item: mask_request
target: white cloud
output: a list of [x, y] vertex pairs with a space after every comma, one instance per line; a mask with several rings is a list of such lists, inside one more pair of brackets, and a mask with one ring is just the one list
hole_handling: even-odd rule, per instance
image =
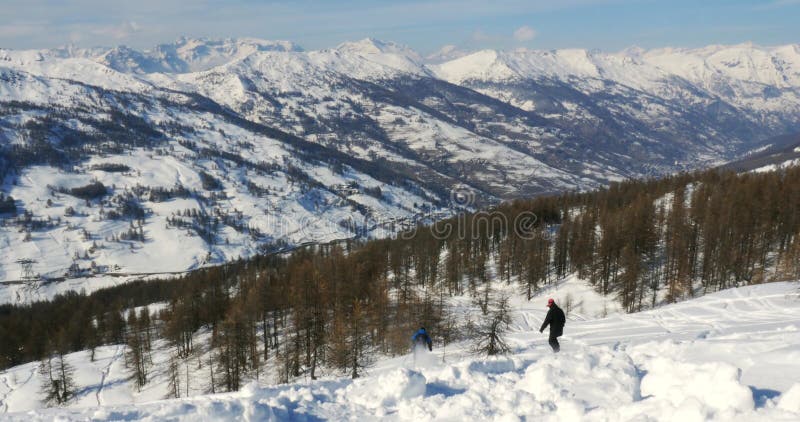
[[67, 36], [71, 44], [78, 44], [95, 40], [102, 40], [101, 42], [106, 45], [127, 41], [143, 30], [136, 22], [127, 20], [118, 24], [96, 25], [89, 26], [87, 25], [70, 25], [65, 28], [68, 30]]
[[536, 37], [537, 33], [534, 29], [527, 25], [518, 28], [514, 31], [513, 36], [516, 41], [522, 42], [526, 42], [531, 40]]
[[135, 34], [141, 30], [141, 28], [136, 22], [130, 21], [125, 21], [118, 25], [107, 25], [96, 28], [91, 31], [93, 34], [103, 37], [110, 37], [117, 40], [125, 39]]

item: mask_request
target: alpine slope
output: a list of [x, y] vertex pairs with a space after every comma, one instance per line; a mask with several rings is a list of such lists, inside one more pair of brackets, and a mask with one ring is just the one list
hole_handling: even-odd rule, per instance
[[[53, 420], [260, 420], [455, 420], [643, 421], [797, 421], [800, 415], [800, 283], [784, 282], [734, 288], [636, 314], [622, 314], [600, 296], [582, 293], [581, 286], [568, 282], [543, 292], [529, 302], [515, 297], [513, 318], [507, 340], [512, 350], [507, 356], [489, 358], [475, 355], [467, 342], [437, 348], [426, 357], [413, 360], [411, 354], [377, 361], [362, 379], [332, 378], [274, 386], [252, 383], [239, 392], [153, 402], [131, 390], [118, 359], [119, 349], [106, 347], [94, 364], [89, 364], [85, 351], [68, 356], [85, 382], [92, 378], [78, 400], [66, 409], [36, 409], [34, 364], [13, 368], [0, 375], [0, 407], [4, 421]], [[553, 354], [539, 330], [548, 296], [562, 302], [572, 297], [560, 353]], [[599, 312], [610, 316], [596, 318]]]

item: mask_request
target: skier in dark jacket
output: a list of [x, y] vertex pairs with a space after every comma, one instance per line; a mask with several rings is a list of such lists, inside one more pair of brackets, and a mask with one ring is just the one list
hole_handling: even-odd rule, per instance
[[432, 341], [426, 331], [424, 327], [422, 327], [411, 337], [412, 341], [412, 347], [416, 347], [416, 345], [424, 345], [426, 344], [429, 351], [432, 351]]
[[540, 334], [548, 325], [550, 326], [549, 341], [554, 353], [560, 352], [560, 346], [557, 338], [563, 335], [563, 328], [566, 320], [564, 312], [557, 306], [552, 298], [548, 300], [547, 306], [550, 308], [540, 329]]

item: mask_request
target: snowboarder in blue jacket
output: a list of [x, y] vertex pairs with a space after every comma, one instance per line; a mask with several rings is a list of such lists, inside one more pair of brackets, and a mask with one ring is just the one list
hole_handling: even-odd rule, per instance
[[421, 327], [411, 338], [413, 346], [411, 347], [416, 347], [416, 345], [424, 345], [426, 344], [429, 351], [432, 351], [432, 341], [426, 331], [424, 327]]

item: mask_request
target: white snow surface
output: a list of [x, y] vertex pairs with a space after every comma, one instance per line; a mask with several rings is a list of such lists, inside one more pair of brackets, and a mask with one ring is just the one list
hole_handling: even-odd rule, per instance
[[541, 50], [518, 49], [511, 51], [484, 50], [465, 55], [432, 67], [437, 75], [447, 80], [458, 82], [470, 79], [483, 79], [500, 80], [514, 78], [559, 77], [602, 77], [624, 82], [631, 86], [641, 87], [643, 83], [670, 75], [710, 85], [716, 80], [728, 79], [745, 82], [782, 87], [796, 87], [800, 85], [800, 46], [794, 45], [763, 47], [748, 43], [729, 46], [716, 45], [695, 49], [684, 49], [668, 48], [649, 50], [634, 48], [612, 53], [581, 49]]
[[753, 172], [760, 173], [771, 172], [795, 166], [800, 164], [800, 159], [791, 159], [785, 161], [781, 163], [771, 164], [754, 169]]
[[[622, 314], [603, 305], [604, 298], [582, 287], [576, 279], [543, 291], [530, 302], [514, 297], [514, 320], [508, 340], [513, 352], [505, 357], [488, 358], [471, 355], [465, 343], [435, 348], [425, 364], [414, 365], [410, 354], [378, 361], [362, 379], [329, 377], [317, 381], [267, 386], [252, 382], [239, 392], [169, 400], [156, 400], [164, 392], [152, 386], [138, 393], [128, 383], [122, 363], [120, 346], [99, 348], [97, 361], [89, 364], [86, 351], [69, 355], [68, 359], [77, 369], [77, 380], [83, 387], [76, 402], [66, 409], [38, 409], [36, 363], [12, 368], [0, 374], [0, 408], [6, 421], [54, 420], [405, 420], [682, 421], [795, 421], [800, 419], [800, 295], [798, 282], [775, 283], [731, 289], [637, 314]], [[559, 354], [551, 353], [545, 335], [538, 333], [548, 296], [563, 301], [568, 293], [573, 300]], [[604, 319], [591, 316], [599, 307], [612, 315]]]
[[[739, 107], [754, 110], [797, 110], [798, 98], [797, 89], [800, 85], [800, 46], [794, 44], [772, 47], [765, 47], [748, 43], [728, 46], [717, 45], [694, 49], [667, 48], [648, 50], [633, 48], [613, 53], [582, 49], [536, 50], [521, 49], [510, 51], [483, 50], [430, 66], [435, 76], [453, 83], [470, 85], [474, 81], [507, 82], [526, 80], [561, 80], [588, 92], [604, 91], [610, 89], [604, 81], [609, 81], [663, 98], [688, 100], [692, 102], [708, 101], [685, 87], [680, 81], [688, 81], [714, 97], [720, 97]], [[477, 89], [483, 93], [504, 100], [514, 100], [512, 92]], [[774, 95], [768, 95], [766, 87], [774, 87]], [[523, 102], [520, 107], [528, 109]]]
[[[108, 241], [109, 237], [129, 229], [130, 221], [103, 219], [99, 206], [87, 206], [86, 201], [64, 194], [51, 195], [51, 186], [70, 188], [84, 185], [95, 179], [119, 193], [140, 185], [168, 188], [178, 185], [200, 190], [201, 181], [198, 171], [204, 168], [195, 161], [138, 150], [131, 153], [89, 160], [81, 173], [70, 173], [48, 166], [33, 166], [23, 171], [18, 184], [4, 186], [5, 190], [35, 211], [38, 218], [62, 219], [56, 227], [34, 233], [28, 242], [21, 241], [23, 235], [12, 227], [0, 227], [0, 280], [8, 282], [0, 285], [0, 303], [26, 302], [51, 298], [59, 292], [84, 289], [88, 292], [143, 276], [180, 272], [254, 255], [259, 243], [247, 234], [225, 227], [219, 233], [226, 240], [212, 246], [185, 230], [167, 226], [167, 219], [181, 210], [201, 209], [205, 206], [195, 198], [175, 198], [161, 202], [143, 201], [149, 213], [143, 228], [147, 241], [143, 242]], [[393, 186], [382, 185], [367, 175], [350, 171], [338, 175], [324, 166], [305, 166], [306, 170], [331, 189], [302, 192], [282, 175], [262, 176], [235, 169], [215, 169], [212, 163], [209, 170], [225, 183], [227, 199], [219, 206], [234, 212], [241, 212], [248, 216], [248, 224], [273, 239], [289, 239], [291, 244], [320, 243], [352, 237], [353, 232], [337, 223], [353, 216], [352, 210], [331, 192], [354, 181], [365, 187], [382, 186], [383, 200], [358, 192], [347, 194], [355, 203], [364, 204], [378, 222], [389, 222], [405, 218], [416, 212], [409, 204], [425, 202], [423, 198]], [[74, 262], [84, 270], [81, 276], [69, 276], [66, 282], [17, 283], [21, 275], [18, 259], [36, 259], [33, 270], [45, 278], [61, 277]], [[259, 159], [290, 154], [274, 142], [262, 138], [254, 156]], [[91, 170], [92, 165], [108, 162], [129, 165], [133, 170], [122, 174]], [[246, 179], [270, 189], [270, 194], [258, 198], [243, 187]], [[92, 262], [104, 268], [99, 274], [90, 274], [88, 270]], [[385, 236], [388, 232], [376, 225], [374, 236]], [[76, 211], [71, 217], [64, 214], [69, 207]]]

